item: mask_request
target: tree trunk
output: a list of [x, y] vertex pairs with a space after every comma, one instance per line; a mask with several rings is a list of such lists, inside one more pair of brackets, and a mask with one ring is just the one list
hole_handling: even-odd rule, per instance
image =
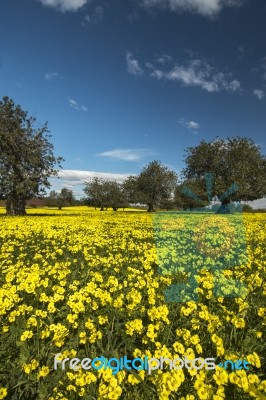
[[219, 214], [229, 214], [231, 213], [229, 205], [230, 204], [230, 200], [228, 199], [224, 199], [222, 202], [221, 206], [218, 209], [216, 213]]
[[154, 211], [153, 204], [154, 203], [150, 203], [149, 205], [148, 203], [148, 210], [146, 211], [150, 212], [153, 212]]
[[16, 197], [11, 197], [13, 198], [8, 198], [6, 204], [6, 213], [9, 215], [26, 215], [25, 204], [25, 200], [24, 198]]

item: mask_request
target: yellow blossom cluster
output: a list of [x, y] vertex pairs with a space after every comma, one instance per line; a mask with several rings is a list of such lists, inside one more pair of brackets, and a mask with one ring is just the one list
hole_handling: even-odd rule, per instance
[[[225, 223], [222, 217], [202, 221], [198, 215], [177, 214], [156, 220], [149, 213], [128, 211], [102, 213], [87, 207], [73, 207], [66, 210], [40, 210], [43, 216], [10, 217], [1, 215], [0, 236], [1, 247], [0, 260], [0, 327], [1, 333], [0, 352], [6, 356], [2, 361], [0, 399], [15, 398], [48, 400], [88, 398], [107, 399], [169, 400], [174, 399], [189, 400], [266, 399], [265, 359], [266, 309], [266, 255], [265, 251], [266, 231], [266, 214], [244, 214], [243, 218], [246, 246], [244, 251], [237, 239], [243, 232], [234, 220]], [[163, 367], [152, 371], [123, 369], [116, 373], [111, 368], [69, 369], [69, 361], [62, 367], [63, 359], [104, 357], [122, 359], [126, 354], [128, 358], [165, 358]], [[185, 357], [189, 360], [214, 358], [217, 365], [215, 369], [171, 369], [168, 360]], [[222, 363], [227, 360], [247, 360], [249, 369], [222, 368]], [[177, 285], [179, 300], [166, 298], [165, 294], [171, 285]], [[231, 247], [232, 242], [240, 253], [234, 266], [229, 267], [236, 258]], [[232, 295], [232, 281], [240, 283], [237, 295]], [[57, 369], [54, 368], [54, 356], [61, 352]], [[216, 228], [221, 230], [223, 236], [217, 236]], [[226, 268], [221, 268], [223, 261]]]

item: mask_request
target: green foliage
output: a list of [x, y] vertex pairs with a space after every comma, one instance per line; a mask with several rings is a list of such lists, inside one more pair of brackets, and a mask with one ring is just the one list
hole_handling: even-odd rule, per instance
[[176, 173], [168, 168], [158, 161], [153, 161], [146, 165], [142, 170], [136, 181], [136, 185], [137, 189], [142, 195], [142, 199], [144, 203], [148, 205], [148, 211], [154, 211], [154, 207], [159, 205], [162, 201], [170, 200], [175, 188], [177, 181], [177, 177]]
[[[187, 180], [180, 184], [176, 186], [175, 191], [174, 197], [175, 205], [180, 208], [184, 210], [188, 210], [196, 208], [204, 207], [208, 205], [208, 201], [206, 193], [206, 189], [204, 188], [204, 184], [203, 180], [195, 180]], [[185, 189], [195, 195], [192, 197], [185, 193]]]
[[112, 181], [104, 180], [100, 178], [95, 177], [90, 180], [92, 181], [86, 183], [85, 188], [83, 189], [87, 197], [87, 201], [88, 205], [91, 205], [95, 207], [100, 207], [101, 211], [111, 206], [115, 212], [120, 207], [125, 207], [128, 205], [125, 193], [124, 194], [123, 186], [116, 181]]
[[54, 190], [50, 192], [50, 194], [46, 199], [46, 204], [51, 207], [57, 207], [61, 210], [63, 206], [69, 206], [74, 204], [75, 200], [74, 195], [72, 190], [66, 188], [62, 188], [60, 193], [58, 193]]
[[7, 201], [7, 214], [25, 214], [25, 200], [41, 195], [45, 194], [45, 188], [50, 187], [48, 177], [58, 175], [54, 167], [57, 163], [59, 165], [64, 160], [60, 157], [56, 158], [53, 153], [53, 146], [49, 141], [47, 122], [41, 127], [35, 128], [35, 118], [29, 117], [27, 112], [22, 110], [21, 106], [15, 104], [13, 100], [3, 96], [3, 101], [0, 101], [0, 196]]
[[195, 147], [190, 147], [186, 150], [187, 154], [185, 161], [187, 165], [183, 171], [183, 175], [185, 179], [198, 181], [199, 182], [203, 180], [205, 173], [210, 173], [214, 175], [212, 190], [212, 196], [220, 197], [233, 185], [237, 185], [237, 190], [233, 191], [227, 198], [223, 200], [223, 205], [232, 201], [251, 201], [266, 196], [266, 156], [262, 155], [260, 147], [254, 143], [251, 139], [236, 137], [234, 138], [220, 139], [218, 138], [209, 143], [203, 140]]
[[251, 206], [247, 204], [243, 204], [242, 209], [243, 212], [254, 212], [254, 210]]
[[139, 190], [138, 185], [138, 176], [130, 176], [124, 181], [123, 186], [123, 188], [126, 198], [127, 199], [129, 203], [144, 203], [144, 194]]

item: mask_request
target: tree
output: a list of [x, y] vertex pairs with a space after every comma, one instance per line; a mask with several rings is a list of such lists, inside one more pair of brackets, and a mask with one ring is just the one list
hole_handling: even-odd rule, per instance
[[35, 118], [29, 117], [27, 112], [22, 110], [21, 106], [15, 104], [13, 100], [5, 96], [0, 103], [0, 198], [6, 200], [6, 206], [7, 214], [16, 215], [22, 215], [26, 214], [25, 207], [25, 200], [38, 196], [43, 196], [46, 188], [51, 186], [48, 180], [49, 176], [57, 176], [57, 171], [55, 165], [61, 167], [62, 157], [55, 157], [53, 153], [53, 146], [49, 141], [47, 122], [41, 128], [35, 128]]
[[179, 184], [175, 187], [174, 201], [176, 206], [184, 210], [189, 210], [197, 208], [201, 208], [208, 205], [208, 199], [206, 195], [206, 191], [204, 187], [204, 183], [198, 179], [198, 181], [194, 180], [186, 180]]
[[138, 176], [134, 176], [130, 175], [123, 183], [123, 191], [126, 203], [144, 203], [145, 201], [145, 195], [139, 190], [138, 183]]
[[62, 188], [60, 193], [59, 196], [59, 209], [60, 209], [64, 206], [70, 206], [74, 204], [75, 200], [74, 195], [72, 190], [66, 188]]
[[[185, 161], [187, 165], [183, 172], [185, 179], [197, 181], [202, 184], [207, 177], [207, 183], [212, 197], [218, 197], [222, 204], [218, 211], [220, 213], [224, 213], [229, 212], [229, 204], [233, 201], [250, 201], [266, 196], [266, 156], [262, 155], [260, 147], [254, 143], [251, 139], [236, 137], [237, 138], [216, 139], [209, 143], [203, 140], [195, 147], [190, 147], [186, 150], [187, 154]], [[207, 176], [206, 173], [211, 174]]]
[[66, 188], [62, 188], [60, 193], [58, 193], [54, 190], [50, 192], [49, 196], [46, 199], [46, 204], [51, 207], [58, 207], [60, 211], [61, 210], [63, 206], [69, 206], [74, 204], [75, 200], [74, 195], [72, 190]]
[[119, 207], [125, 207], [127, 203], [124, 195], [123, 186], [117, 182], [115, 181], [105, 181], [104, 186], [105, 186], [106, 196], [106, 201], [107, 205], [113, 208], [113, 211], [117, 211]]
[[58, 205], [58, 193], [54, 190], [50, 191], [50, 192], [49, 196], [45, 198], [45, 204], [49, 207], [57, 207]]
[[87, 196], [87, 202], [95, 207], [95, 209], [99, 206], [102, 212], [107, 206], [107, 196], [105, 184], [105, 181], [101, 178], [94, 177], [88, 182], [85, 185], [84, 191]]
[[95, 177], [88, 182], [86, 182], [85, 187], [83, 190], [85, 193], [88, 204], [94, 206], [96, 210], [96, 206], [97, 207], [103, 208], [104, 198], [103, 181], [103, 179]]
[[174, 200], [170, 199], [166, 199], [168, 200], [162, 200], [159, 205], [159, 208], [163, 210], [169, 211], [170, 210], [174, 210], [175, 208], [175, 204]]
[[177, 176], [175, 172], [170, 170], [159, 161], [152, 161], [145, 167], [143, 169], [137, 179], [137, 191], [142, 193], [143, 198], [143, 202], [148, 205], [148, 212], [154, 211], [154, 207], [159, 205], [162, 201], [170, 200], [175, 188], [177, 181]]
[[120, 207], [125, 207], [127, 203], [126, 200], [122, 185], [115, 181], [104, 180], [100, 178], [94, 177], [88, 182], [83, 190], [87, 196], [87, 203], [95, 207], [100, 207], [101, 212], [111, 206], [115, 212]]

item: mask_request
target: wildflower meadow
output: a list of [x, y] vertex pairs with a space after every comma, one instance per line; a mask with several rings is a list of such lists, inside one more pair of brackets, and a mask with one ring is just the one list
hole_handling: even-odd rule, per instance
[[[101, 212], [87, 207], [69, 207], [60, 211], [46, 208], [29, 210], [28, 216], [9, 217], [2, 211], [0, 229], [1, 252], [0, 257], [0, 327], [1, 331], [0, 352], [0, 399], [21, 400], [94, 399], [179, 400], [233, 400], [266, 399], [266, 300], [265, 278], [266, 274], [266, 214], [258, 213], [243, 214], [244, 232], [246, 244], [244, 259], [239, 258], [233, 267], [219, 270], [221, 286], [224, 278], [240, 282], [239, 293], [230, 296], [226, 291], [215, 291], [215, 276], [211, 263], [202, 264], [195, 273], [191, 265], [192, 249], [186, 226], [194, 224], [196, 246], [194, 264], [200, 266], [197, 253], [203, 246], [209, 259], [213, 257], [208, 252], [208, 240], [204, 237], [204, 225], [198, 223], [198, 214], [180, 213], [162, 222], [159, 240], [154, 217], [151, 213], [130, 210]], [[214, 358], [217, 365], [214, 369], [179, 368], [170, 370], [167, 360], [163, 367], [152, 371], [122, 369], [114, 375], [112, 368], [88, 369], [54, 368], [54, 356], [60, 353], [62, 358], [104, 357], [120, 359], [126, 355], [128, 359], [148, 357], [175, 359]], [[197, 283], [190, 291], [195, 297], [166, 301], [165, 294], [172, 284], [185, 286], [190, 274]], [[232, 228], [225, 224], [225, 241], [216, 243], [216, 249], [222, 248], [226, 257], [230, 258], [230, 244], [232, 240]], [[248, 368], [222, 367], [225, 360], [246, 360]], [[212, 214], [209, 218], [209, 226], [224, 227], [222, 218]], [[165, 261], [164, 265], [179, 265], [174, 271], [161, 265]], [[165, 244], [164, 240], [171, 240], [171, 246]]]

